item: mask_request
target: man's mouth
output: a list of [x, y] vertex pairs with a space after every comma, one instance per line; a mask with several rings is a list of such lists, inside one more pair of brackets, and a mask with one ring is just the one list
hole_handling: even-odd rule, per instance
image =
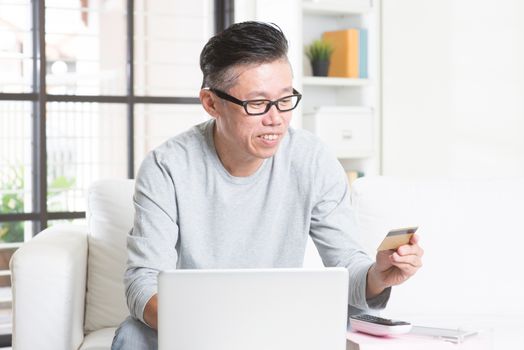
[[279, 135], [277, 134], [265, 134], [258, 136], [263, 139], [268, 141], [272, 141], [278, 139]]

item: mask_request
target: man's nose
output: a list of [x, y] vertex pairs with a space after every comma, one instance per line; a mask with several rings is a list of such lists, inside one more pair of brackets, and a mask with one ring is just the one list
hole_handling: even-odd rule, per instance
[[266, 114], [264, 115], [264, 119], [266, 123], [266, 125], [279, 125], [282, 123], [283, 119], [281, 113], [277, 108], [276, 104], [275, 104], [270, 107], [270, 108]]

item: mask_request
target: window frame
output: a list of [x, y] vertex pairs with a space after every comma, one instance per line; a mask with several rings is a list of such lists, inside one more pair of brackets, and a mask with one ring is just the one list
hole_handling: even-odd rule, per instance
[[[134, 25], [134, 16], [126, 16], [126, 95], [72, 95], [48, 94], [46, 90], [46, 63], [45, 32], [46, 28], [45, 17], [45, 0], [31, 0], [32, 34], [33, 43], [32, 48], [33, 81], [32, 92], [28, 93], [0, 93], [0, 101], [21, 101], [32, 102], [32, 157], [31, 161], [33, 169], [32, 176], [32, 211], [27, 213], [18, 213], [0, 214], [0, 222], [27, 221], [33, 221], [33, 237], [47, 227], [50, 220], [71, 219], [81, 219], [86, 217], [85, 211], [71, 211], [49, 212], [47, 206], [47, 171], [46, 108], [47, 102], [81, 102], [114, 103], [127, 106], [127, 132], [127, 178], [134, 179], [134, 132], [135, 104], [200, 104], [199, 97], [163, 96], [137, 96], [134, 91], [134, 38], [135, 34]], [[214, 24], [216, 34], [233, 23], [234, 11], [234, 0], [214, 0]], [[11, 346], [11, 334], [0, 335], [0, 347]], [[134, 0], [126, 0], [126, 6], [127, 14], [134, 14]]]

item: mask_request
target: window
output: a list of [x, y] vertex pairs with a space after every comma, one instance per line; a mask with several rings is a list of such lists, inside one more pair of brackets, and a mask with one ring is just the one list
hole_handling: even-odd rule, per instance
[[11, 293], [8, 265], [10, 257], [19, 246], [45, 228], [57, 223], [70, 222], [83, 224], [85, 216], [85, 192], [90, 183], [100, 178], [133, 178], [137, 168], [146, 153], [167, 138], [206, 118], [197, 98], [201, 82], [198, 59], [201, 48], [211, 35], [232, 23], [233, 0], [165, 0], [161, 1], [129, 0], [0, 0], [0, 347], [10, 343]]

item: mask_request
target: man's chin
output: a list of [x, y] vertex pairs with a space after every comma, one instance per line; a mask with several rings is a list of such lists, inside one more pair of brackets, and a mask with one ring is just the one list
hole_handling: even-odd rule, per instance
[[258, 150], [257, 155], [258, 158], [262, 159], [266, 159], [270, 158], [274, 156], [278, 149], [278, 145], [277, 147], [270, 149], [268, 149]]

